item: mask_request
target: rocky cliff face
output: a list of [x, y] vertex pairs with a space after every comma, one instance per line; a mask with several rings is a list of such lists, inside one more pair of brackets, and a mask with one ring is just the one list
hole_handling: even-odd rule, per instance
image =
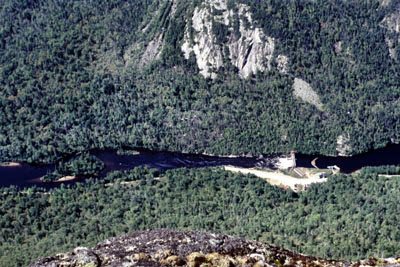
[[272, 61], [276, 61], [281, 72], [286, 72], [288, 59], [283, 54], [274, 58], [275, 40], [265, 35], [261, 29], [255, 26], [248, 6], [242, 4], [228, 8], [226, 1], [206, 0], [200, 7], [196, 7], [191, 22], [187, 25], [183, 44], [181, 48], [186, 58], [189, 59], [191, 53], [194, 53], [201, 74], [206, 77], [215, 78], [218, 68], [224, 66], [225, 62], [229, 62], [238, 69], [238, 74], [245, 78], [258, 71], [263, 71], [271, 69]]
[[[175, 15], [177, 4], [177, 0], [167, 0], [162, 3], [160, 9], [153, 12], [152, 19], [148, 22], [141, 26], [142, 28], [141, 33], [145, 36], [151, 36], [149, 41], [143, 40], [136, 42], [132, 44], [124, 51], [123, 56], [123, 61], [126, 69], [135, 68], [142, 69], [147, 66], [151, 63], [160, 59], [161, 57], [164, 44], [165, 33], [168, 29], [164, 26], [167, 25], [166, 21], [170, 21]], [[161, 26], [154, 26], [160, 23], [160, 18], [165, 18]], [[157, 30], [153, 32], [152, 31], [155, 27]]]
[[350, 144], [350, 138], [349, 134], [343, 134], [337, 137], [337, 139], [336, 151], [337, 151], [339, 156], [350, 156], [352, 151], [352, 148]]
[[[399, 41], [400, 41], [400, 4], [397, 9], [394, 13], [390, 14], [383, 19], [382, 24], [385, 27], [391, 32], [396, 33], [397, 35], [397, 41]], [[385, 39], [386, 44], [387, 44], [390, 56], [392, 58], [396, 59], [396, 53], [395, 40], [394, 39], [387, 36]]]
[[258, 242], [245, 240], [224, 235], [192, 231], [158, 230], [148, 230], [134, 233], [116, 238], [112, 238], [100, 243], [92, 248], [79, 247], [72, 252], [57, 255], [52, 257], [48, 257], [30, 265], [31, 267], [48, 266], [84, 266], [88, 267], [101, 266], [217, 266], [372, 266], [381, 265], [400, 266], [399, 257], [388, 259], [370, 259], [359, 262], [351, 262], [327, 260], [317, 258], [294, 253], [290, 251]]
[[[389, 30], [400, 34], [400, 5], [397, 10], [393, 13], [384, 18], [384, 22]], [[400, 39], [400, 36], [399, 37]]]

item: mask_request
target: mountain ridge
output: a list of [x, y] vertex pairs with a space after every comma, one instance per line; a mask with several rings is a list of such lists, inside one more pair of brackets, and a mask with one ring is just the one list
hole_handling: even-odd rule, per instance
[[91, 149], [134, 147], [162, 150], [221, 155], [250, 155], [286, 153], [292, 149], [306, 154], [353, 155], [399, 142], [400, 94], [397, 19], [399, 1], [284, 1], [246, 1], [242, 0], [216, 1], [149, 0], [143, 1], [114, 0], [106, 5], [92, 0], [85, 5], [79, 2], [40, 2], [13, 4], [12, 0], [6, 0], [1, 10], [0, 83], [0, 155], [2, 161], [53, 162], [64, 155]]

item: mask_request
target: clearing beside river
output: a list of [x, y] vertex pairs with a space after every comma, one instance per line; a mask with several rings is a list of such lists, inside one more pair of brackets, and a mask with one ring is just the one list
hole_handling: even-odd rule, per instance
[[303, 188], [313, 183], [319, 183], [326, 182], [328, 178], [318, 178], [323, 172], [316, 173], [312, 174], [307, 177], [303, 178], [297, 178], [284, 174], [279, 171], [260, 170], [254, 169], [241, 168], [230, 166], [224, 166], [224, 169], [228, 171], [236, 172], [244, 174], [252, 174], [256, 176], [264, 179], [270, 183], [270, 184], [280, 186], [280, 185], [289, 187], [293, 190], [299, 190], [299, 184]]

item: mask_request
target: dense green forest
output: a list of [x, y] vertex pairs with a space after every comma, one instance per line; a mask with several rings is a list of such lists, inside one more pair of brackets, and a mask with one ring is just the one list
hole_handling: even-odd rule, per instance
[[375, 174], [380, 175], [378, 174], [385, 175], [400, 175], [400, 166], [398, 165], [383, 165], [385, 166], [380, 166], [374, 167], [370, 166], [364, 167], [360, 170], [360, 174], [362, 175], [367, 174]]
[[[381, 25], [384, 17], [395, 12], [399, 1], [394, 0], [384, 7], [378, 0], [364, 1], [258, 1], [230, 0], [227, 7], [234, 8], [240, 2], [250, 6], [256, 25], [262, 28], [267, 35], [276, 39], [276, 52], [289, 57], [289, 74], [282, 74], [274, 69], [253, 75], [246, 79], [240, 79], [233, 68], [228, 65], [219, 69], [217, 79], [206, 79], [199, 74], [195, 59], [185, 60], [181, 49], [183, 34], [195, 8], [201, 1], [124, 0], [100, 1], [23, 1], [1, 0], [0, 12], [0, 161], [50, 162], [71, 154], [93, 148], [143, 147], [152, 149], [219, 154], [266, 154], [286, 152], [292, 149], [305, 153], [335, 154], [337, 137], [344, 134], [348, 138], [354, 154], [400, 141], [400, 116], [399, 99], [400, 95], [399, 58], [397, 35]], [[307, 80], [320, 96], [324, 106], [324, 112], [294, 97], [292, 87], [294, 76]], [[145, 67], [139, 67], [138, 59], [150, 41], [160, 35], [164, 38], [161, 57]], [[393, 40], [394, 55], [390, 56], [386, 39]], [[215, 24], [213, 30], [222, 36], [228, 31]], [[341, 43], [341, 50], [335, 53], [335, 46]], [[220, 36], [221, 46], [227, 40]], [[172, 17], [172, 4], [175, 10]]]
[[340, 174], [332, 177], [325, 183], [312, 186], [305, 192], [297, 193], [272, 186], [260, 178], [235, 174], [216, 168], [192, 169], [176, 169], [162, 173], [141, 167], [128, 172], [115, 172], [100, 180], [91, 180], [71, 186], [64, 186], [48, 191], [36, 188], [22, 190], [11, 187], [0, 189], [0, 266], [20, 266], [41, 257], [72, 249], [78, 246], [90, 246], [107, 238], [142, 229], [163, 228], [203, 230], [259, 240], [308, 254], [327, 258], [358, 259], [370, 256], [394, 256], [400, 251], [400, 230], [398, 226], [400, 179], [379, 177], [375, 174], [351, 175], [347, 176]]

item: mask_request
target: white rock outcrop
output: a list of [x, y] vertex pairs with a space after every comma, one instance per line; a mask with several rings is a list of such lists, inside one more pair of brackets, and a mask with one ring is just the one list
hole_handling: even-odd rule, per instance
[[[382, 25], [388, 29], [389, 31], [397, 33], [397, 38], [399, 42], [400, 40], [400, 5], [395, 12], [385, 17], [382, 22]], [[388, 47], [390, 57], [392, 58], [396, 58], [395, 48], [394, 44], [394, 40], [392, 40], [386, 36], [385, 41]]]
[[352, 148], [350, 144], [349, 145], [350, 139], [350, 138], [349, 134], [343, 134], [337, 137], [337, 142], [336, 151], [337, 151], [339, 156], [347, 156], [351, 154], [352, 150]]
[[276, 58], [277, 68], [279, 72], [284, 73], [286, 74], [288, 71], [288, 66], [289, 60], [287, 56], [283, 55], [278, 55]]
[[311, 104], [321, 111], [324, 111], [323, 106], [318, 95], [312, 88], [308, 83], [301, 79], [295, 77], [293, 87], [294, 91], [294, 95], [302, 100]]
[[[238, 69], [238, 73], [241, 77], [245, 78], [258, 71], [263, 71], [271, 69], [271, 64], [273, 60], [273, 55], [275, 47], [275, 39], [265, 35], [262, 29], [254, 26], [253, 20], [248, 6], [241, 4], [236, 6], [236, 11], [232, 10], [228, 10], [226, 0], [206, 0], [201, 6], [195, 8], [192, 19], [192, 30], [187, 25], [185, 33], [184, 41], [181, 48], [187, 60], [192, 52], [196, 55], [196, 61], [202, 75], [206, 77], [215, 78], [217, 69], [223, 66], [225, 59]], [[213, 23], [219, 23], [224, 25], [228, 30], [226, 41], [222, 45], [217, 43], [217, 37], [213, 32]], [[238, 34], [235, 34], [234, 24], [235, 18], [238, 22]], [[286, 71], [286, 67], [281, 67], [282, 72]], [[217, 10], [217, 15], [213, 15], [213, 10]]]
[[384, 25], [391, 31], [398, 33], [400, 33], [400, 6], [396, 11], [390, 15], [385, 17], [383, 21]]
[[162, 50], [162, 49], [164, 42], [163, 37], [164, 35], [165, 34], [161, 33], [149, 42], [139, 62], [139, 68], [142, 68], [150, 63], [155, 60], [159, 60], [161, 58]]
[[181, 48], [184, 53], [185, 58], [189, 60], [190, 53], [193, 52], [196, 56], [196, 61], [202, 75], [206, 77], [210, 77], [214, 78], [215, 74], [211, 70], [212, 67], [217, 68], [223, 65], [223, 61], [222, 52], [214, 45], [215, 41], [215, 38], [212, 34], [212, 21], [208, 18], [210, 17], [209, 10], [205, 8], [196, 8], [194, 12], [192, 20], [193, 28], [195, 32], [194, 44], [190, 44], [189, 35], [188, 29], [186, 30], [184, 43]]
[[343, 42], [341, 41], [337, 41], [339, 42], [335, 42], [334, 45], [334, 50], [336, 55], [342, 52], [343, 48]]
[[383, 6], [388, 6], [391, 2], [391, 0], [380, 0], [380, 4]]

